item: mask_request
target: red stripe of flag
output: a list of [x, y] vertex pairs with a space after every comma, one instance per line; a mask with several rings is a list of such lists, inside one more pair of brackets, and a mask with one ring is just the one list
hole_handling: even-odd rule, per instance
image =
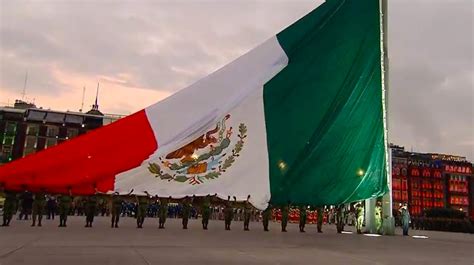
[[36, 191], [44, 187], [48, 192], [65, 192], [68, 187], [72, 187], [74, 193], [89, 194], [94, 192], [94, 185], [101, 191], [113, 190], [114, 181], [117, 174], [138, 166], [156, 150], [158, 145], [144, 109], [136, 113], [119, 120], [113, 123], [80, 136], [53, 147], [6, 164], [0, 167], [0, 181], [8, 190], [23, 190], [26, 184], [27, 190]]

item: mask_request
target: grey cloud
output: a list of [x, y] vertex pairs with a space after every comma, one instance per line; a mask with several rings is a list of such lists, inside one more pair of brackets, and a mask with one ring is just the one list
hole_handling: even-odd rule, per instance
[[452, 153], [466, 156], [470, 159], [474, 158], [474, 118], [473, 103], [474, 99], [473, 36], [473, 2], [468, 0], [438, 1], [392, 1], [390, 8], [389, 28], [390, 68], [390, 135], [392, 141], [411, 147], [418, 151]]

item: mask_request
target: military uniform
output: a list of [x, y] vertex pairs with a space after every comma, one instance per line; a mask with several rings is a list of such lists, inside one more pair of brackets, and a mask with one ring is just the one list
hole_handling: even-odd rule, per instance
[[59, 198], [59, 212], [60, 222], [59, 227], [66, 227], [67, 218], [70, 212], [71, 206], [73, 200], [72, 196], [68, 195], [61, 195]]
[[321, 207], [317, 209], [317, 231], [318, 233], [322, 233], [322, 227], [324, 215], [324, 209], [325, 208]]
[[358, 234], [360, 234], [362, 233], [362, 229], [364, 220], [364, 208], [360, 202], [356, 207], [356, 213], [357, 217], [356, 222], [356, 229]]
[[168, 213], [168, 199], [163, 198], [163, 199], [160, 200], [159, 217], [159, 227], [160, 229], [164, 229], [164, 224], [165, 224]]
[[336, 224], [337, 232], [337, 233], [341, 233], [343, 231], [344, 227], [344, 222], [345, 216], [344, 209], [344, 205], [339, 205], [337, 208]]
[[402, 226], [403, 230], [403, 234], [404, 236], [408, 236], [409, 227], [410, 221], [410, 214], [406, 205], [402, 207], [401, 206], [400, 212], [401, 210]]
[[137, 228], [142, 228], [148, 207], [149, 203], [149, 198], [144, 196], [140, 196], [139, 198], [138, 196], [137, 214], [136, 213], [137, 221]]
[[122, 208], [123, 200], [121, 196], [117, 194], [114, 194], [112, 197], [112, 212], [111, 227], [113, 227], [118, 228], [118, 224]]
[[87, 200], [85, 206], [86, 222], [86, 226], [84, 227], [92, 227], [92, 225], [97, 209], [98, 198], [97, 195], [92, 195], [87, 198]]
[[287, 227], [289, 211], [289, 204], [285, 205], [281, 208], [281, 216], [282, 214], [281, 221], [281, 226], [282, 232], [287, 232], [286, 227]]
[[203, 200], [201, 209], [202, 217], [202, 225], [204, 230], [207, 230], [208, 225], [211, 211], [210, 210], [211, 201], [210, 196], [206, 196]]
[[9, 226], [9, 225], [14, 213], [16, 212], [17, 204], [17, 197], [15, 193], [9, 191], [5, 191], [5, 198], [3, 212], [3, 222], [2, 226]]
[[375, 220], [376, 232], [380, 234], [382, 233], [382, 207], [379, 205], [378, 204], [375, 208]]
[[182, 202], [181, 206], [182, 212], [182, 221], [183, 229], [187, 229], [188, 222], [190, 214], [191, 208], [191, 203], [189, 199], [187, 198], [185, 198]]
[[46, 204], [46, 200], [45, 193], [41, 192], [35, 193], [35, 197], [33, 202], [32, 221], [33, 221], [32, 226], [36, 226], [36, 220], [38, 220], [38, 226], [42, 226], [41, 222]]
[[272, 212], [271, 205], [267, 205], [269, 206], [262, 212], [262, 222], [264, 230], [265, 231], [269, 231], [268, 227], [270, 218], [271, 218]]
[[300, 206], [299, 209], [300, 217], [299, 222], [299, 226], [300, 232], [305, 232], [304, 228], [305, 228], [306, 221], [307, 215], [306, 207], [302, 206]]
[[246, 201], [244, 205], [244, 229], [245, 231], [249, 231], [249, 224], [251, 216], [252, 208], [252, 206], [249, 201]]
[[232, 204], [233, 203], [229, 200], [228, 200], [225, 205], [224, 212], [225, 226], [225, 230], [230, 230], [231, 223], [234, 216], [234, 210]]

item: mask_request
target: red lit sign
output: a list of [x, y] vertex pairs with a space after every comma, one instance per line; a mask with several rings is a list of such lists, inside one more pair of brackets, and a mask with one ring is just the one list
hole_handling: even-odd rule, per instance
[[467, 166], [460, 166], [446, 165], [445, 167], [445, 171], [451, 173], [471, 174], [472, 174], [472, 168]]

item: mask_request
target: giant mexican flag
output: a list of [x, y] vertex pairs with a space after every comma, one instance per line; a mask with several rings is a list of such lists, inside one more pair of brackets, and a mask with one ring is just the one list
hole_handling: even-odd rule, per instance
[[382, 195], [387, 189], [387, 146], [384, 104], [382, 30], [382, 14], [379, 0], [332, 0], [324, 3], [303, 18], [241, 57], [179, 92], [128, 117], [57, 146], [2, 166], [0, 170], [0, 182], [4, 183], [7, 189], [20, 190], [26, 187], [30, 190], [45, 189], [50, 192], [65, 192], [69, 186], [75, 194], [90, 194], [95, 190], [127, 192], [131, 190], [139, 195], [146, 191], [153, 195], [180, 197], [191, 195], [217, 194], [221, 198], [235, 195], [239, 201], [251, 196], [251, 201], [257, 208], [264, 209], [268, 202], [316, 205], [338, 204]]

